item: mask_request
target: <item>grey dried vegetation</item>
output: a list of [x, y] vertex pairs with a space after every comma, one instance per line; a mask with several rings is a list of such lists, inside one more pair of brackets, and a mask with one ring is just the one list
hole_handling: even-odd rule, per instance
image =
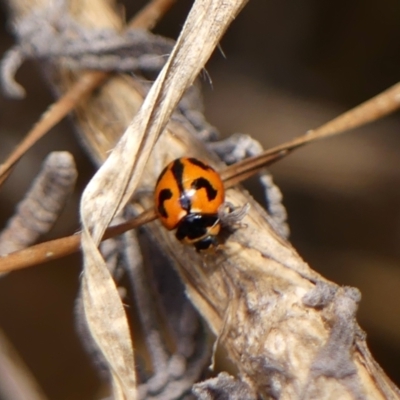
[[[226, 29], [246, 1], [196, 0], [175, 48], [170, 41], [142, 31], [121, 31], [123, 22], [107, 0], [94, 3], [8, 0], [15, 22], [16, 46], [6, 54], [2, 67], [3, 84], [10, 95], [21, 96], [24, 90], [14, 81], [13, 75], [23, 60], [30, 57], [40, 61], [56, 91], [63, 93], [80, 77], [80, 68], [94, 67], [106, 70], [136, 70], [136, 76], [116, 75], [100, 88], [96, 95], [77, 107], [77, 130], [89, 154], [99, 165], [99, 171], [85, 190], [81, 206], [85, 266], [76, 311], [80, 333], [88, 350], [109, 380], [115, 399], [176, 399], [196, 397], [200, 399], [392, 399], [400, 398], [400, 393], [371, 357], [365, 344], [365, 336], [354, 318], [361, 295], [357, 289], [337, 286], [312, 270], [300, 257], [287, 239], [289, 233], [280, 192], [267, 172], [260, 175], [268, 203], [268, 213], [241, 187], [227, 190], [227, 201], [238, 207], [251, 204], [242, 226], [230, 233], [223, 248], [212, 255], [204, 255], [182, 245], [156, 221], [145, 226], [140, 232], [130, 232], [104, 243], [98, 251], [98, 245], [106, 227], [152, 206], [152, 198], [148, 194], [163, 166], [172, 159], [187, 154], [207, 160], [217, 168], [249, 156], [262, 152], [259, 144], [246, 135], [237, 135], [225, 141], [217, 141], [217, 130], [204, 120], [197, 86], [191, 85]], [[66, 154], [60, 164], [47, 162], [42, 173], [2, 235], [0, 243], [3, 254], [29, 245], [52, 226], [77, 176]], [[151, 365], [146, 367], [141, 354], [134, 352], [124, 303], [130, 301], [126, 292], [118, 287], [123, 276], [127, 278], [141, 325]], [[238, 370], [236, 378], [224, 373], [200, 383], [210, 362], [210, 333], [201, 321], [199, 313], [216, 338], [215, 347], [222, 346]], [[155, 83], [150, 89], [143, 79], [160, 71]]]
[[53, 152], [44, 160], [42, 168], [25, 197], [16, 207], [14, 217], [10, 218], [0, 235], [0, 255], [5, 255], [30, 246], [36, 242], [40, 237], [48, 232], [53, 226], [74, 188], [77, 175], [75, 164], [72, 155], [66, 152]]
[[[53, 152], [44, 160], [42, 168], [23, 199], [16, 207], [15, 214], [10, 218], [5, 227], [0, 233], [0, 255], [3, 256], [12, 252], [28, 247], [36, 242], [40, 237], [48, 232], [52, 228], [74, 188], [77, 175], [75, 164], [72, 155], [66, 152]], [[46, 398], [33, 376], [18, 355], [4, 333], [0, 330], [0, 397], [4, 399], [25, 400], [45, 400]], [[5, 273], [1, 273], [0, 277], [4, 277]]]

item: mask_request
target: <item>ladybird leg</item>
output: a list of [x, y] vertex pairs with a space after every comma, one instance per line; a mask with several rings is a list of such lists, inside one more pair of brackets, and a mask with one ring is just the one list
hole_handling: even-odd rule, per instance
[[[245, 134], [235, 133], [225, 140], [209, 143], [208, 147], [214, 151], [229, 165], [242, 160], [247, 157], [258, 155], [263, 151], [261, 144], [250, 136]], [[282, 203], [282, 195], [279, 188], [273, 182], [272, 177], [265, 168], [263, 171], [259, 173], [260, 182], [264, 190], [266, 201], [266, 207], [270, 218], [270, 222], [275, 231], [283, 237], [287, 239], [290, 233], [287, 221], [287, 213], [285, 208]]]
[[225, 202], [219, 207], [218, 214], [219, 217], [223, 226], [231, 227], [235, 226], [239, 227], [240, 226], [244, 227], [244, 224], [239, 223], [245, 216], [248, 212], [250, 208], [249, 202], [241, 206], [235, 207], [231, 202]]
[[211, 235], [204, 238], [199, 241], [193, 243], [194, 247], [195, 247], [197, 252], [201, 252], [202, 253], [204, 252], [212, 254], [216, 252], [214, 251], [219, 247], [219, 243], [217, 237], [215, 236], [211, 236]]

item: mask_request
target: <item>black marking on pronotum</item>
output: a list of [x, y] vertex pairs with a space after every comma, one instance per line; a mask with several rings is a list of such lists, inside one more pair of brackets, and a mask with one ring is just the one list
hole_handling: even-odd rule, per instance
[[213, 169], [213, 168], [205, 164], [201, 161], [197, 159], [193, 158], [188, 158], [189, 161], [193, 164], [205, 170], [208, 170]]
[[183, 193], [184, 190], [183, 185], [183, 176], [184, 166], [180, 159], [176, 159], [173, 163], [171, 167], [171, 171], [173, 175], [178, 186], [179, 192]]
[[208, 200], [210, 201], [215, 199], [217, 195], [217, 192], [208, 180], [202, 177], [201, 177], [194, 180], [191, 185], [192, 188], [198, 190], [204, 188], [206, 191]]
[[164, 203], [165, 201], [170, 199], [173, 195], [172, 191], [169, 189], [165, 189], [161, 190], [158, 196], [158, 211], [161, 216], [165, 218], [169, 217], [168, 216], [168, 214], [165, 208]]

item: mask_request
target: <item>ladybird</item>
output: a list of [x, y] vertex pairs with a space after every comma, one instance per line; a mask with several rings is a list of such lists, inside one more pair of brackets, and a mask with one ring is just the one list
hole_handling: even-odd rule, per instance
[[155, 198], [156, 212], [163, 226], [169, 230], [176, 230], [176, 238], [186, 244], [193, 244], [197, 251], [213, 249], [218, 246], [217, 236], [221, 228], [221, 223], [218, 211], [225, 199], [224, 185], [218, 173], [210, 166], [202, 161], [195, 158], [184, 158], [176, 159], [167, 165], [161, 173], [157, 181], [155, 189]]

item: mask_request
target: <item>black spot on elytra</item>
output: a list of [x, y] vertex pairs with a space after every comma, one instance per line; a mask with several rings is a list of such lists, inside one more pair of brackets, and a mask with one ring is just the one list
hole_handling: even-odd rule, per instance
[[165, 208], [164, 203], [167, 200], [171, 198], [172, 198], [173, 195], [171, 190], [169, 189], [164, 189], [160, 191], [158, 198], [158, 211], [161, 216], [165, 218], [169, 217], [168, 216], [168, 214]]
[[217, 195], [217, 192], [208, 180], [202, 177], [201, 177], [194, 180], [191, 185], [192, 188], [198, 190], [204, 188], [206, 191], [208, 200], [210, 201], [215, 199]]
[[184, 166], [180, 159], [178, 159], [173, 162], [171, 169], [171, 171], [173, 175], [178, 186], [180, 194], [181, 192], [182, 194], [184, 190], [183, 185], [183, 176]]
[[201, 161], [197, 159], [193, 158], [188, 158], [189, 161], [193, 164], [203, 169], [204, 170], [209, 170], [213, 168], [206, 164], [205, 164]]
[[171, 171], [174, 177], [179, 189], [180, 195], [179, 201], [182, 208], [183, 209], [189, 212], [190, 212], [191, 207], [191, 203], [190, 199], [185, 193], [185, 191], [183, 185], [183, 179], [184, 165], [179, 158], [175, 160], [171, 168]]
[[156, 186], [157, 186], [162, 178], [165, 174], [168, 168], [168, 166], [166, 166], [162, 171], [159, 176], [156, 182]]

